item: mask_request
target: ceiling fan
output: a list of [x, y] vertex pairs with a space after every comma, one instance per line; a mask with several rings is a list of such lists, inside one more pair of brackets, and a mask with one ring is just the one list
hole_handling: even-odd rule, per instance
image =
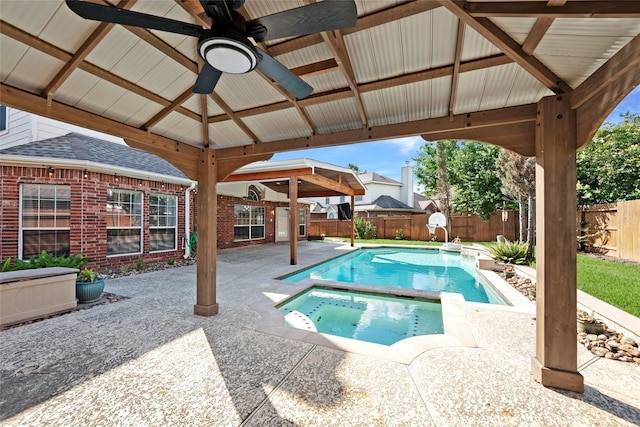
[[211, 29], [206, 29], [201, 26], [158, 16], [77, 0], [66, 0], [68, 7], [76, 14], [86, 19], [139, 27], [198, 37], [198, 53], [205, 62], [193, 88], [194, 93], [207, 94], [213, 91], [222, 73], [241, 74], [249, 72], [257, 68], [300, 100], [313, 92], [313, 88], [275, 59], [251, 42], [250, 38], [257, 42], [304, 35], [354, 26], [358, 17], [354, 0], [326, 0], [247, 21], [237, 10], [243, 5], [245, 0], [199, 0], [205, 12], [213, 21]]

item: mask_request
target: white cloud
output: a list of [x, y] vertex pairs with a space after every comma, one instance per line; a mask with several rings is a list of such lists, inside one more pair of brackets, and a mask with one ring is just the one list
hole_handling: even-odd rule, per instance
[[399, 153], [403, 155], [409, 155], [413, 156], [418, 148], [426, 142], [419, 136], [415, 136], [413, 137], [402, 138], [386, 140], [385, 142], [389, 143], [398, 147]]

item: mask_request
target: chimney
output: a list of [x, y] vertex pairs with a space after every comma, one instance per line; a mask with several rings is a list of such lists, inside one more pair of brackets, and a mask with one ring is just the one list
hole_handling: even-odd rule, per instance
[[401, 202], [402, 202], [413, 208], [414, 206], [413, 176], [413, 169], [410, 164], [407, 160], [401, 170], [401, 181], [402, 185], [401, 194]]

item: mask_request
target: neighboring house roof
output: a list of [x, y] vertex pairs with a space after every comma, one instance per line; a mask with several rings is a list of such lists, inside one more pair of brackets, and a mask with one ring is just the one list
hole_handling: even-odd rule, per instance
[[361, 211], [372, 210], [414, 210], [406, 204], [401, 202], [394, 198], [386, 195], [382, 195], [370, 204], [359, 205], [355, 205], [355, 210]]
[[393, 179], [387, 177], [379, 174], [375, 172], [370, 172], [366, 173], [357, 175], [364, 184], [371, 183], [378, 183], [398, 185], [402, 185], [402, 183]]
[[4, 155], [39, 158], [85, 161], [123, 168], [180, 178], [188, 179], [184, 173], [167, 161], [150, 153], [121, 144], [111, 142], [76, 133], [70, 133], [66, 135], [32, 142], [11, 147], [0, 151]]

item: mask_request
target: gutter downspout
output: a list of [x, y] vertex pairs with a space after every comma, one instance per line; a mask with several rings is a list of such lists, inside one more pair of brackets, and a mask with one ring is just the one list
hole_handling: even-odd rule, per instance
[[185, 223], [184, 240], [183, 238], [185, 252], [183, 258], [186, 259], [190, 257], [190, 247], [189, 243], [190, 229], [190, 192], [196, 188], [197, 182], [194, 181], [185, 191]]

